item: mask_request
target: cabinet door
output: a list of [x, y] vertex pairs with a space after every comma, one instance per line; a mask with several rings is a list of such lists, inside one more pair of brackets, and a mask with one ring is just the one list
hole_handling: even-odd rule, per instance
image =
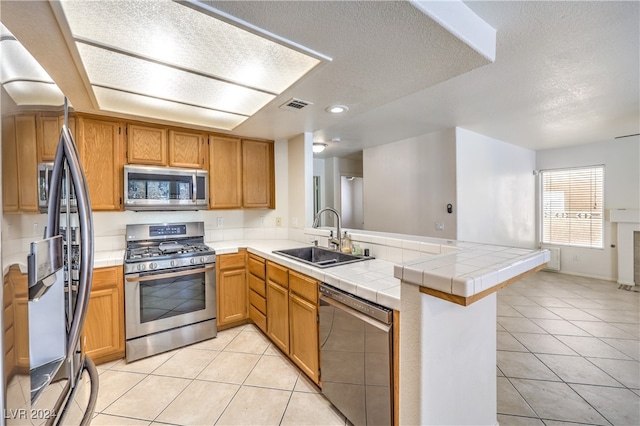
[[37, 159], [36, 132], [36, 119], [35, 115], [19, 115], [15, 117], [15, 136], [18, 164], [19, 201], [20, 211], [31, 212], [38, 212]]
[[41, 115], [39, 119], [38, 144], [38, 162], [54, 162], [60, 135], [60, 124], [58, 115], [57, 114], [53, 116], [45, 115]]
[[14, 116], [3, 118], [2, 123], [2, 182], [3, 210], [5, 213], [10, 212], [15, 212], [19, 211], [19, 201], [18, 190], [19, 186], [18, 175], [18, 163], [15, 137], [16, 137]]
[[269, 280], [267, 284], [267, 334], [271, 339], [285, 354], [289, 354], [289, 313], [288, 290]]
[[127, 160], [129, 164], [136, 164], [165, 166], [167, 163], [167, 141], [166, 130], [161, 128], [149, 127], [129, 124], [127, 127]]
[[318, 336], [318, 309], [316, 305], [300, 297], [293, 293], [290, 293], [289, 300], [290, 338], [290, 357], [296, 364], [301, 369], [317, 384], [319, 380], [319, 374], [318, 369], [319, 365]]
[[169, 166], [178, 167], [202, 169], [206, 168], [206, 148], [203, 136], [197, 133], [192, 133], [170, 130], [169, 133]]
[[[38, 153], [38, 162], [54, 162], [56, 153], [59, 142], [62, 127], [64, 124], [64, 116], [60, 116], [59, 114], [49, 115], [42, 113], [38, 119], [37, 147]], [[75, 117], [69, 116], [68, 126], [75, 141], [77, 137], [76, 133]]]
[[96, 363], [100, 363], [122, 358], [125, 352], [123, 275], [121, 267], [94, 269], [92, 288], [89, 305], [82, 334], [83, 349]]
[[121, 210], [122, 204], [122, 189], [123, 161], [121, 123], [109, 121], [81, 118], [78, 123], [79, 129], [78, 145], [88, 187], [92, 210]]
[[248, 208], [275, 208], [275, 203], [273, 197], [274, 189], [273, 142], [244, 140], [242, 142], [242, 163], [243, 207]]
[[241, 186], [242, 172], [242, 161], [241, 140], [236, 138], [209, 136], [209, 172], [210, 208], [242, 208], [242, 190]]
[[219, 278], [217, 282], [218, 294], [217, 300], [218, 302], [218, 325], [223, 325], [238, 321], [243, 320], [248, 318], [248, 289], [245, 269], [236, 269], [234, 270], [225, 270], [219, 272]]

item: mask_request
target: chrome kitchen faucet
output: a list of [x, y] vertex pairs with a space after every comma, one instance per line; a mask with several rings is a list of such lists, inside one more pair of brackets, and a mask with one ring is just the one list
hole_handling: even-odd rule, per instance
[[337, 238], [330, 234], [329, 243], [330, 245], [334, 245], [340, 253], [342, 251], [341, 230], [341, 219], [340, 215], [336, 209], [329, 207], [325, 207], [318, 212], [315, 218], [314, 222], [312, 226], [314, 228], [318, 228], [320, 217], [323, 212], [328, 211], [334, 213], [337, 219]]

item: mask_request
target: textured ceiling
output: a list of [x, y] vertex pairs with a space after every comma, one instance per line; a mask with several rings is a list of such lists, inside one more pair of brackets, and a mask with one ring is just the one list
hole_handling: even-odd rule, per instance
[[[496, 62], [490, 63], [407, 2], [223, 1], [207, 3], [234, 16], [331, 57], [334, 61], [314, 71], [234, 130], [234, 134], [272, 138], [289, 138], [304, 132], [314, 132], [315, 140], [328, 141], [329, 147], [321, 156], [347, 155], [361, 149], [451, 127], [458, 126], [531, 149], [541, 149], [606, 140], [640, 131], [640, 2], [474, 2], [466, 3], [477, 15], [497, 30]], [[46, 2], [3, 2], [1, 20], [41, 63], [78, 110], [91, 111], [93, 107], [86, 86], [77, 70], [61, 29]], [[300, 111], [285, 111], [277, 107], [293, 96], [314, 103]], [[345, 104], [351, 108], [344, 116], [330, 116], [323, 109], [330, 104]], [[329, 142], [334, 137], [342, 138], [339, 144]]]

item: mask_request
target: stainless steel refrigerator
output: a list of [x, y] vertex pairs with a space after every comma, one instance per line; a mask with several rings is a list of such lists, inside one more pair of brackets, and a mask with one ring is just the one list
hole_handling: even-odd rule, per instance
[[94, 241], [91, 207], [84, 173], [73, 137], [65, 123], [62, 129], [53, 169], [49, 181], [49, 188], [40, 188], [48, 193], [48, 222], [43, 240], [32, 242], [27, 261], [29, 279], [16, 282], [5, 282], [3, 289], [5, 327], [3, 343], [3, 415], [0, 421], [7, 425], [22, 424], [49, 425], [74, 424], [89, 424], [93, 415], [98, 389], [98, 375], [92, 360], [82, 353], [80, 338], [88, 307], [93, 271]]

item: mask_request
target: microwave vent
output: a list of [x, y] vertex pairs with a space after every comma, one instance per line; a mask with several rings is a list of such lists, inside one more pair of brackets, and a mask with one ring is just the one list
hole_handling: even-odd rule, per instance
[[288, 110], [292, 110], [294, 111], [302, 109], [313, 104], [310, 102], [295, 98], [291, 98], [279, 107], [282, 109]]

